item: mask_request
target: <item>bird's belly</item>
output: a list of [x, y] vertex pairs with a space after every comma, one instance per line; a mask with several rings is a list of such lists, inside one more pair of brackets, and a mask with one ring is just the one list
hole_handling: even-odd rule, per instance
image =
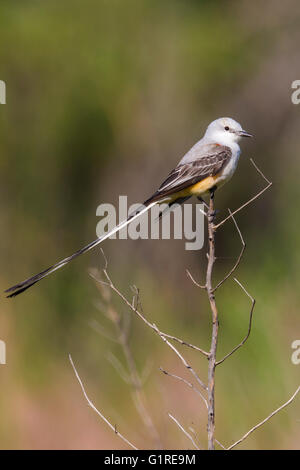
[[195, 184], [189, 188], [191, 196], [192, 195], [198, 195], [207, 193], [210, 189], [217, 185], [217, 182], [219, 178], [219, 174], [214, 176], [210, 176], [199, 182]]

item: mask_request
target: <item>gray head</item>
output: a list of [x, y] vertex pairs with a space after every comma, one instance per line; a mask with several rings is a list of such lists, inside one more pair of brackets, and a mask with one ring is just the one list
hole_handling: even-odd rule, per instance
[[237, 142], [243, 137], [252, 137], [252, 135], [245, 131], [239, 123], [231, 118], [225, 117], [217, 119], [210, 123], [207, 129], [204, 137], [212, 141], [219, 143], [223, 145], [229, 145]]

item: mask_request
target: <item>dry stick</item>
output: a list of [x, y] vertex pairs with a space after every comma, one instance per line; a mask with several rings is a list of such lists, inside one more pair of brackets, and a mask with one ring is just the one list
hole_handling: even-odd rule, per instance
[[[214, 293], [218, 287], [230, 277], [239, 264], [245, 249], [245, 244], [241, 233], [233, 216], [256, 199], [268, 189], [273, 184], [265, 176], [251, 158], [250, 160], [257, 171], [268, 184], [265, 188], [244, 204], [233, 212], [229, 211], [229, 216], [227, 217], [217, 225], [214, 224], [214, 216], [215, 216], [213, 200], [213, 193], [211, 193], [209, 209], [207, 214], [208, 220], [208, 228], [209, 246], [208, 261], [205, 286], [209, 299], [212, 315], [212, 333], [208, 372], [208, 450], [214, 450], [215, 418], [215, 371], [217, 363], [216, 356], [218, 337], [218, 311], [216, 305]], [[212, 272], [215, 260], [215, 231], [231, 218], [233, 220], [240, 236], [242, 243], [242, 249], [237, 261], [232, 269], [222, 281], [214, 288], [212, 286]]]
[[[128, 305], [130, 309], [134, 311], [148, 326], [156, 331], [157, 327], [156, 325], [150, 323], [141, 312], [139, 312], [137, 308], [127, 299], [116, 289], [108, 275], [107, 270], [107, 266], [102, 269], [105, 276], [107, 278], [108, 282], [103, 281], [94, 276], [91, 272], [90, 275], [97, 283], [100, 283], [110, 288], [121, 297], [124, 302]], [[198, 351], [202, 354], [208, 358], [209, 357], [209, 353], [201, 348], [190, 343], [175, 336], [166, 333], [159, 330], [159, 335], [163, 337], [168, 338], [177, 342], [182, 345]], [[102, 249], [101, 250], [107, 264], [107, 262], [106, 258]], [[138, 290], [137, 293], [138, 296]]]
[[216, 439], [215, 438], [215, 442], [224, 450], [227, 450], [225, 446]]
[[190, 439], [194, 446], [197, 450], [201, 450], [195, 442], [193, 438], [183, 427], [178, 421], [178, 420], [169, 413], [168, 414], [168, 415], [177, 425], [186, 436]]
[[95, 406], [88, 397], [81, 379], [76, 369], [71, 356], [69, 353], [69, 359], [74, 372], [82, 390], [84, 396], [88, 403], [88, 404], [100, 417], [113, 431], [116, 435], [122, 439], [128, 445], [135, 450], [139, 449], [128, 440], [117, 430], [116, 426], [113, 426], [103, 415]]
[[252, 321], [253, 313], [256, 301], [255, 300], [247, 291], [243, 285], [235, 278], [234, 279], [235, 281], [242, 289], [251, 300], [252, 303], [250, 311], [249, 320], [248, 332], [244, 338], [232, 351], [227, 354], [220, 360], [216, 362], [216, 366], [220, 364], [225, 361], [225, 360], [236, 352], [239, 348], [243, 346], [248, 339], [250, 335], [252, 326]]
[[207, 358], [209, 357], [209, 353], [199, 347], [185, 341], [181, 339], [174, 336], [170, 335], [166, 333], [161, 332], [162, 336], [166, 337], [179, 343], [184, 346], [186, 346], [190, 348], [198, 351], [202, 354]]
[[[183, 382], [184, 383], [190, 388], [200, 395], [202, 399], [204, 398], [203, 397], [200, 391], [191, 383], [182, 377], [175, 375], [165, 370], [161, 367], [158, 369], [166, 375]], [[215, 442], [221, 447], [226, 450], [226, 447], [222, 444], [216, 439], [215, 438]], [[208, 405], [207, 400], [204, 400], [205, 402], [206, 407], [208, 410]]]
[[242, 244], [242, 248], [240, 253], [233, 267], [223, 279], [214, 287], [213, 292], [217, 290], [228, 278], [232, 275], [239, 265], [243, 256], [246, 246], [245, 242], [242, 235], [237, 223], [230, 210], [231, 209], [228, 209], [230, 216], [232, 219], [240, 237], [241, 242]]
[[183, 382], [184, 383], [190, 388], [195, 391], [198, 395], [200, 395], [206, 406], [206, 408], [208, 408], [208, 404], [206, 399], [205, 399], [200, 391], [191, 383], [182, 377], [175, 375], [167, 371], [161, 367], [160, 366], [159, 370], [166, 375], [175, 379]]
[[[210, 354], [201, 348], [185, 341], [180, 338], [174, 336], [160, 331], [161, 335], [165, 337], [173, 340], [181, 344], [182, 345], [189, 347], [200, 352], [208, 358]], [[144, 315], [140, 299], [139, 289], [135, 286], [133, 286], [133, 289], [135, 293], [135, 297], [137, 300], [137, 304], [140, 306], [141, 312]]]
[[[207, 387], [199, 377], [198, 375], [177, 349], [165, 338], [169, 337], [172, 339], [176, 338], [169, 335], [164, 335], [158, 328], [155, 324], [151, 324], [145, 317], [141, 310], [141, 307], [139, 311], [137, 307], [140, 303], [139, 298], [139, 292], [136, 288], [136, 298], [137, 296], [136, 307], [133, 302], [131, 303], [116, 287], [113, 283], [107, 271], [108, 262], [102, 250], [103, 255], [105, 260], [105, 267], [103, 268], [103, 272], [107, 280], [104, 284], [108, 286], [124, 301], [126, 305], [144, 321], [144, 323], [156, 332], [161, 338], [176, 354], [181, 360], [184, 365], [193, 375], [202, 388], [206, 389], [207, 391]], [[205, 398], [202, 393], [191, 384], [188, 385], [195, 389], [202, 399], [207, 407], [207, 402]], [[93, 276], [96, 281], [103, 284], [103, 281], [98, 279]], [[182, 340], [178, 340], [181, 344], [185, 344]], [[185, 379], [181, 379], [188, 384], [189, 384]]]
[[252, 158], [250, 160], [253, 165], [257, 171], [267, 183], [267, 186], [264, 188], [252, 198], [249, 200], [244, 204], [234, 211], [228, 216], [219, 223], [217, 225], [213, 225], [215, 230], [221, 226], [229, 219], [234, 215], [245, 207], [247, 206], [259, 197], [268, 189], [272, 186], [272, 182], [268, 180], [264, 174], [262, 172], [257, 166]]
[[[180, 359], [184, 365], [194, 376], [197, 381], [201, 386], [205, 390], [207, 390], [207, 386], [203, 382], [198, 375], [191, 366], [185, 359], [180, 352], [176, 349], [174, 345], [167, 340], [168, 335], [161, 332], [155, 324], [151, 324], [137, 308], [119, 291], [113, 283], [108, 274], [106, 267], [102, 270], [108, 282], [103, 283], [110, 287], [125, 303], [138, 317], [142, 319], [144, 323], [157, 333], [160, 338], [171, 348]], [[98, 279], [97, 281], [102, 283], [104, 282]]]
[[208, 214], [208, 228], [209, 248], [207, 269], [206, 278], [206, 288], [212, 314], [212, 332], [210, 352], [208, 368], [208, 424], [207, 428], [208, 434], [208, 450], [214, 450], [215, 419], [215, 378], [216, 358], [218, 335], [218, 329], [219, 325], [218, 318], [218, 311], [216, 305], [212, 284], [212, 273], [215, 260], [215, 230], [213, 224], [215, 213], [213, 199], [214, 195], [212, 191], [210, 198], [210, 202]]
[[195, 441], [200, 448], [200, 450], [205, 450], [201, 448], [200, 442], [198, 437], [193, 427], [189, 426], [188, 428], [191, 432], [194, 437]]
[[295, 398], [299, 392], [300, 390], [300, 385], [290, 399], [274, 411], [266, 418], [248, 431], [245, 435], [233, 444], [227, 448], [227, 450], [231, 450], [243, 441], [253, 432], [264, 424], [269, 420], [275, 415], [291, 403]]
[[195, 280], [194, 278], [188, 269], [186, 269], [186, 272], [188, 276], [191, 280], [197, 287], [202, 289], [206, 289], [206, 285], [202, 285], [200, 284], [196, 281]]

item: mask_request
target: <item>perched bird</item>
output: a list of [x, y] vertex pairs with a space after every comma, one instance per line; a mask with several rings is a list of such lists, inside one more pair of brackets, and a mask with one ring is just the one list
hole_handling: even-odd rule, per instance
[[21, 293], [53, 272], [61, 268], [80, 255], [92, 249], [117, 232], [155, 205], [162, 202], [167, 203], [170, 208], [174, 203], [181, 204], [194, 195], [202, 201], [202, 197], [210, 192], [215, 190], [231, 178], [236, 169], [240, 154], [239, 140], [243, 137], [253, 137], [249, 133], [242, 129], [241, 125], [231, 118], [226, 117], [217, 119], [210, 123], [202, 139], [197, 142], [183, 157], [178, 164], [170, 173], [155, 193], [145, 201], [141, 208], [108, 233], [82, 248], [73, 254], [32, 277], [7, 289], [8, 297], [13, 297]]

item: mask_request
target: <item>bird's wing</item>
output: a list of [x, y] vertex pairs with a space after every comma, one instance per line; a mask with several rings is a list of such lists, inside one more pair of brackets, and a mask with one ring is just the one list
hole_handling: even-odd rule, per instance
[[215, 176], [227, 165], [231, 158], [232, 152], [229, 147], [216, 144], [205, 145], [205, 151], [201, 152], [195, 154], [195, 160], [184, 163], [181, 163], [174, 169], [170, 173], [153, 196], [146, 201], [148, 203], [151, 201], [156, 201], [185, 189], [201, 181], [210, 176]]

